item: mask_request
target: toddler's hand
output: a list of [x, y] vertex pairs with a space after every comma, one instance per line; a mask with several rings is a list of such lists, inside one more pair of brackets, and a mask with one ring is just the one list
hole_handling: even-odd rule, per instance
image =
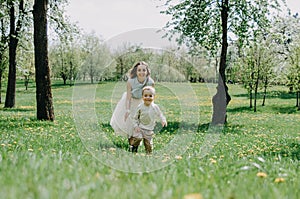
[[164, 121], [160, 124], [162, 124], [162, 127], [167, 127], [167, 122], [165, 121], [164, 123]]

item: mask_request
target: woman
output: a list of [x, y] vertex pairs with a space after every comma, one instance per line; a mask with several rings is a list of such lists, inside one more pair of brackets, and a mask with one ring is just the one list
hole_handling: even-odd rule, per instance
[[125, 136], [129, 139], [133, 133], [133, 122], [132, 118], [138, 105], [142, 102], [142, 89], [146, 86], [154, 86], [154, 80], [150, 76], [150, 71], [149, 67], [147, 63], [142, 61], [135, 64], [130, 71], [130, 77], [127, 82], [127, 92], [124, 93], [121, 99], [118, 103], [112, 115], [111, 119], [110, 124], [114, 130], [116, 135], [121, 135]]

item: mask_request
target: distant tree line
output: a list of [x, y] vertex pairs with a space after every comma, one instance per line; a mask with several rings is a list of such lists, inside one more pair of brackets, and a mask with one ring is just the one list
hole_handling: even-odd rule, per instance
[[[236, 4], [229, 4], [229, 0], [223, 0], [210, 4], [195, 1], [192, 5], [185, 0], [175, 6], [171, 5], [172, 0], [167, 0], [165, 14], [172, 15], [174, 23], [168, 23], [171, 35], [177, 33], [181, 35], [178, 39], [178, 44], [185, 44], [184, 48], [175, 48], [169, 47], [163, 50], [146, 49], [139, 45], [127, 43], [120, 43], [118, 47], [112, 49], [98, 36], [94, 32], [84, 33], [75, 25], [70, 22], [64, 11], [64, 6], [69, 2], [65, 0], [36, 1], [16, 0], [7, 1], [0, 0], [1, 9], [0, 16], [0, 103], [2, 103], [2, 82], [7, 81], [5, 107], [12, 108], [15, 104], [15, 87], [17, 78], [24, 80], [26, 90], [30, 81], [35, 81], [38, 88], [41, 84], [43, 88], [52, 82], [38, 79], [44, 77], [44, 71], [52, 79], [61, 79], [64, 84], [73, 85], [75, 81], [86, 81], [93, 84], [103, 81], [126, 81], [129, 70], [135, 62], [143, 60], [149, 63], [151, 70], [151, 76], [158, 82], [166, 81], [171, 82], [209, 82], [218, 83], [217, 92], [223, 92], [220, 86], [225, 88], [225, 94], [216, 95], [215, 99], [226, 96], [225, 107], [229, 103], [230, 97], [227, 88], [227, 83], [237, 83], [243, 85], [248, 91], [250, 102], [250, 107], [256, 111], [257, 98], [258, 92], [264, 92], [263, 104], [264, 106], [268, 87], [274, 85], [286, 85], [289, 91], [296, 94], [296, 105], [300, 110], [300, 32], [298, 15], [278, 16], [269, 19], [266, 14], [270, 7], [276, 7], [278, 1], [263, 5], [259, 2], [244, 5], [245, 1], [236, 1]], [[234, 34], [238, 38], [229, 38], [228, 31]], [[41, 46], [37, 45], [39, 40], [46, 43]], [[37, 96], [42, 94], [37, 87]], [[36, 20], [44, 20], [39, 24]], [[32, 30], [40, 28], [40, 32]], [[51, 86], [47, 89], [51, 94]], [[45, 30], [44, 35], [38, 34]], [[37, 11], [42, 7], [47, 9]], [[240, 13], [245, 13], [241, 18]]]

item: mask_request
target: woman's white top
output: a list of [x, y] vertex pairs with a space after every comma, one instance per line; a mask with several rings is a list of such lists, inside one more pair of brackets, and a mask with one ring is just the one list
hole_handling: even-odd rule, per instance
[[148, 86], [153, 86], [154, 82], [154, 80], [150, 77], [145, 78], [144, 82], [140, 83], [137, 78], [136, 76], [135, 78], [131, 78], [128, 80], [130, 84], [132, 89], [131, 92], [133, 98], [140, 99], [142, 98], [142, 91], [143, 87]]

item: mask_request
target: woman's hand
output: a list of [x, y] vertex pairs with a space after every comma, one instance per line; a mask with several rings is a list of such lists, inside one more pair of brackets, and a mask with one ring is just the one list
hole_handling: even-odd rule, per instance
[[137, 134], [138, 133], [141, 131], [140, 126], [139, 128], [138, 126], [134, 128], [134, 130]]
[[124, 116], [124, 121], [126, 121], [130, 114], [130, 112], [131, 111], [127, 110]]

